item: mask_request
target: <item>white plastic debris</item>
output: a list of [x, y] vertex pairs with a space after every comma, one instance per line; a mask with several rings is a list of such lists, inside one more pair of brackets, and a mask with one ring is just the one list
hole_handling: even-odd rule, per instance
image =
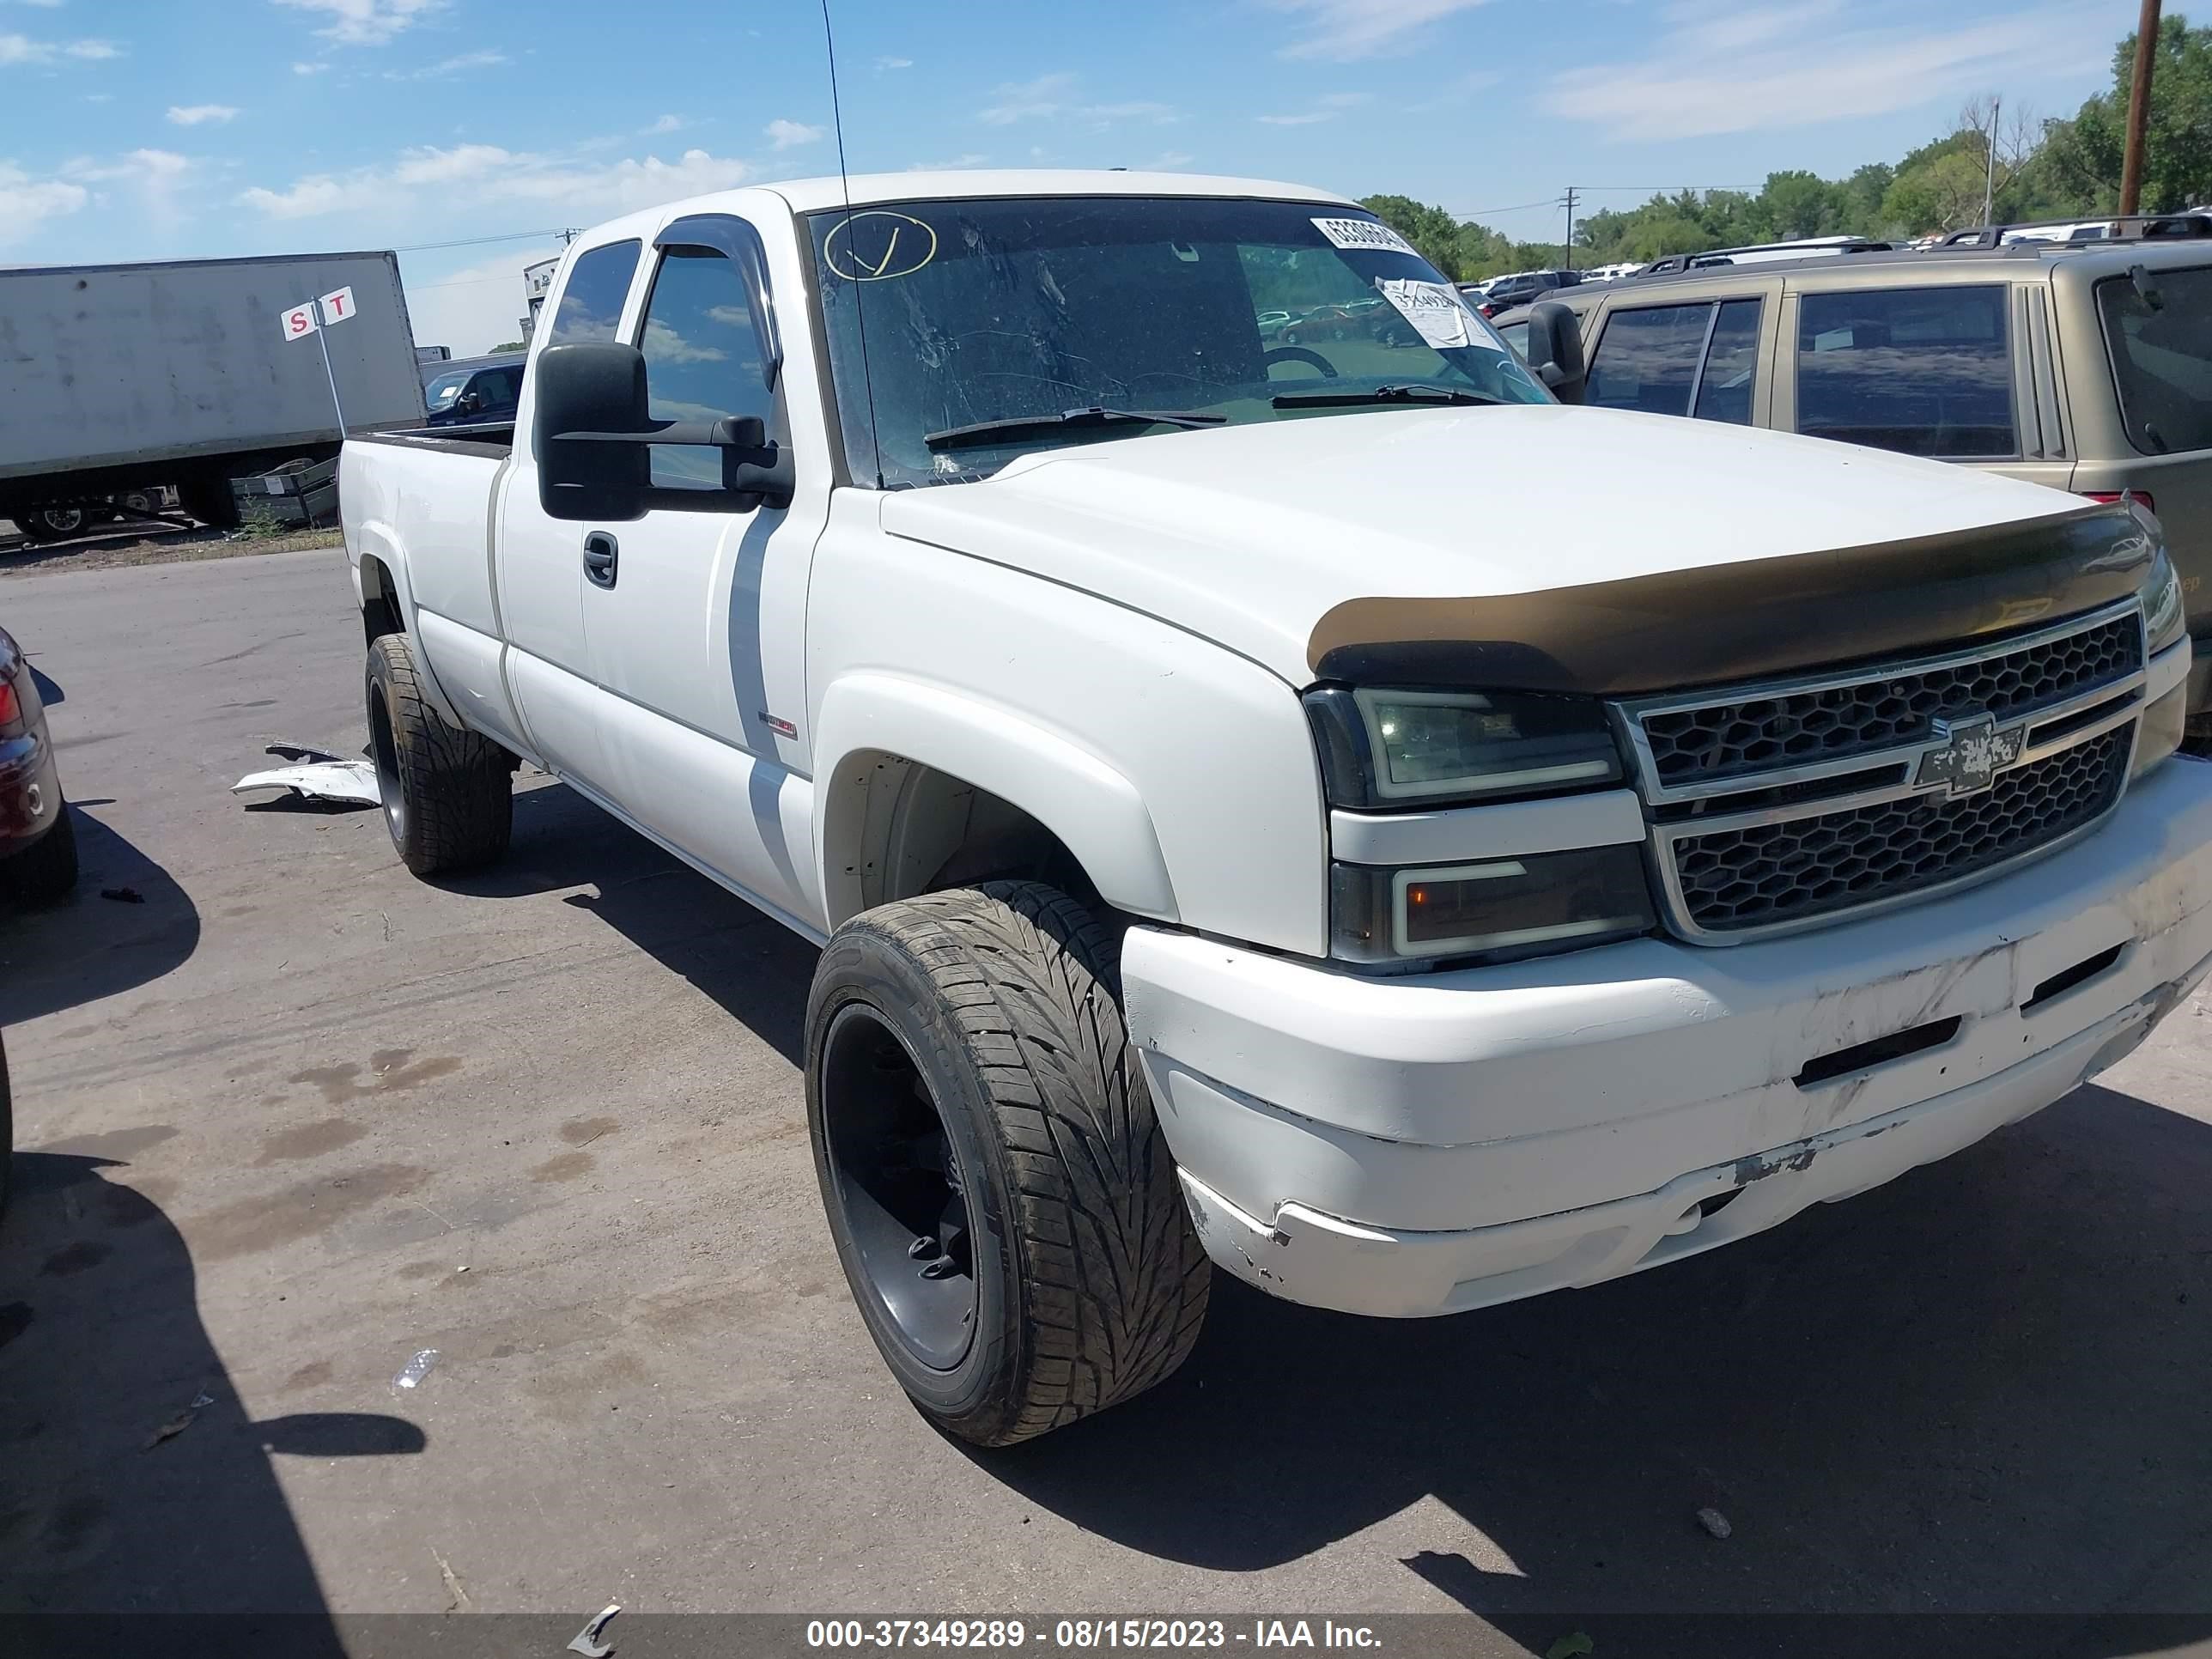
[[344, 758], [331, 752], [303, 745], [271, 743], [264, 752], [288, 761], [287, 765], [246, 775], [231, 787], [235, 794], [270, 788], [288, 789], [301, 798], [374, 805], [380, 804], [381, 797], [374, 768], [367, 760]]
[[620, 1603], [614, 1603], [605, 1607], [567, 1644], [569, 1650], [586, 1656], [586, 1659], [605, 1659], [614, 1651], [613, 1644], [602, 1644], [599, 1639], [609, 1622], [623, 1610]]
[[440, 1352], [434, 1349], [425, 1349], [416, 1352], [393, 1378], [392, 1386], [396, 1392], [412, 1391], [418, 1389], [439, 1360]]

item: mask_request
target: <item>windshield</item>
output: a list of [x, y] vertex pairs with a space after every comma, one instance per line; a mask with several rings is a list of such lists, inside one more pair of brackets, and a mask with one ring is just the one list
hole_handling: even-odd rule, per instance
[[2212, 448], [2212, 267], [2148, 272], [2148, 298], [2126, 276], [2105, 280], [2095, 286], [2128, 434], [2136, 448], [2153, 455]]
[[[1132, 418], [1059, 422], [1073, 410], [1212, 416], [1204, 425], [1333, 417], [1409, 406], [1408, 386], [1455, 395], [1421, 400], [1541, 404], [1550, 398], [1439, 274], [1389, 228], [1359, 210], [1287, 203], [1196, 198], [1099, 198], [904, 203], [811, 216], [832, 372], [853, 476], [896, 487], [973, 479], [1035, 449], [1171, 433], [1182, 428]], [[964, 430], [1004, 421], [1003, 433]]]
[[426, 405], [433, 412], [452, 405], [475, 371], [471, 368], [440, 375], [429, 383], [425, 392]]

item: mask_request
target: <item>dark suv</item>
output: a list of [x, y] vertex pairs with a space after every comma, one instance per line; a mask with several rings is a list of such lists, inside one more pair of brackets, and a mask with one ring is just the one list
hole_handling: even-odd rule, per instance
[[506, 354], [463, 361], [425, 365], [425, 399], [428, 422], [431, 426], [509, 423], [516, 417], [525, 355]]
[[1580, 283], [1579, 272], [1562, 270], [1511, 274], [1496, 280], [1480, 296], [1477, 307], [1485, 316], [1493, 316], [1504, 311], [1551, 296], [1558, 290], [1571, 288]]
[[[1552, 297], [1575, 314], [1588, 373], [1581, 399], [1591, 405], [1765, 427], [1964, 464], [2105, 500], [2130, 492], [2160, 520], [2181, 579], [2197, 652], [2190, 699], [2194, 738], [2212, 738], [2212, 221], [2170, 216], [2103, 239], [1898, 251], [1692, 268], [1563, 291]], [[1503, 314], [1495, 324], [1510, 345], [1528, 356], [1531, 313]]]

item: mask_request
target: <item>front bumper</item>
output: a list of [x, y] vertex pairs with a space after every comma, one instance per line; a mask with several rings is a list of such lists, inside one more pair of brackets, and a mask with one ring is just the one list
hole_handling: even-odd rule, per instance
[[[1408, 979], [1370, 979], [1162, 930], [1133, 928], [1122, 955], [1129, 1024], [1208, 1253], [1228, 1270], [1291, 1300], [1396, 1316], [1450, 1312], [1619, 1275], [1761, 1231], [1813, 1203], [1863, 1191], [2049, 1104], [2131, 1049], [2212, 968], [2212, 765], [2184, 759], [2160, 767], [2086, 840], [1998, 880], [1875, 918], [1721, 951], [1649, 939], [1534, 962]], [[1807, 1062], [1956, 1018], [1948, 1040], [1906, 1057], [1800, 1085]], [[2063, 991], [2036, 993], [2109, 953], [2110, 963]]]
[[27, 735], [0, 741], [0, 859], [23, 851], [50, 830], [61, 816], [62, 799], [52, 750], [39, 731]]

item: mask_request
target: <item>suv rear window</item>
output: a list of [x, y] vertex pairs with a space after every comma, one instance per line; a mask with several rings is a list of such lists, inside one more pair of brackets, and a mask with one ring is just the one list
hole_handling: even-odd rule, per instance
[[2153, 272], [2153, 291], [2160, 303], [2154, 310], [2125, 276], [2100, 281], [2095, 288], [2128, 437], [2137, 450], [2154, 454], [2212, 448], [2212, 267]]
[[1853, 289], [1804, 294], [1800, 300], [1797, 347], [1796, 428], [1799, 433], [1926, 457], [1948, 459], [2005, 457], [2018, 453], [2003, 285], [1889, 290]]

